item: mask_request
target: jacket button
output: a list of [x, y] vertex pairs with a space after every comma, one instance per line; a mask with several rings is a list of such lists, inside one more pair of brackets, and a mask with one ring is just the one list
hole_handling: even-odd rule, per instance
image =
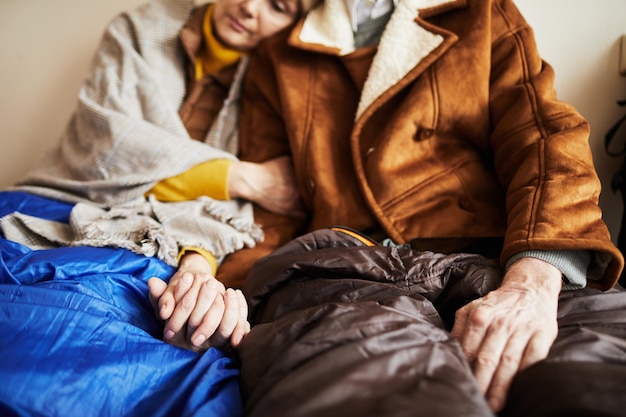
[[308, 181], [308, 190], [312, 195], [315, 190], [315, 182], [311, 177]]
[[422, 129], [420, 132], [420, 139], [423, 140], [431, 138], [434, 134], [434, 130], [432, 129]]
[[373, 153], [375, 149], [374, 147], [371, 147], [367, 149], [365, 153], [365, 156], [368, 157]]
[[473, 211], [473, 206], [469, 198], [465, 196], [461, 196], [459, 199], [459, 206], [464, 210], [469, 211]]

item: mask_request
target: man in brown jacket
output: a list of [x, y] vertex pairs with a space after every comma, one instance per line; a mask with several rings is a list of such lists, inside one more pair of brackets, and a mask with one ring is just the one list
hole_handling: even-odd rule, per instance
[[[623, 257], [611, 241], [598, 204], [600, 186], [588, 144], [589, 125], [572, 107], [557, 100], [553, 85], [554, 71], [538, 55], [532, 31], [511, 0], [397, 0], [362, 1], [326, 0], [302, 19], [295, 29], [264, 44], [251, 58], [251, 68], [244, 86], [240, 136], [241, 159], [258, 162], [282, 155], [292, 155], [300, 191], [311, 216], [301, 230], [315, 230], [335, 225], [352, 227], [376, 239], [441, 252], [469, 252], [498, 257], [506, 272], [499, 288], [459, 309], [451, 334], [457, 339], [492, 410], [502, 410], [513, 376], [546, 357], [558, 333], [557, 315], [560, 292], [589, 286], [603, 290], [613, 287], [623, 267]], [[286, 243], [285, 236], [274, 238], [270, 237], [262, 246], [231, 255], [222, 266], [223, 272], [255, 259], [260, 251]]]

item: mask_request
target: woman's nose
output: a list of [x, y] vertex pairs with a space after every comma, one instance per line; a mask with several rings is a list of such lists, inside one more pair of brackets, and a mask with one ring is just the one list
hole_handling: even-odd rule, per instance
[[240, 4], [241, 8], [241, 10], [245, 13], [246, 17], [251, 17], [255, 16], [258, 11], [260, 5], [262, 1], [266, 1], [264, 0], [242, 0]]

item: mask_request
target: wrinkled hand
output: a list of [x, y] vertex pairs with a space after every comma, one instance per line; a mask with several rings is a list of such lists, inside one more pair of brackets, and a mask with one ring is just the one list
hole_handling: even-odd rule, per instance
[[561, 286], [561, 273], [551, 265], [538, 259], [524, 258], [511, 265], [504, 278], [501, 287], [459, 309], [456, 314], [452, 335], [459, 340], [480, 387], [493, 411], [500, 411], [505, 403], [509, 387], [516, 373], [545, 358], [557, 335], [557, 312], [558, 296]]
[[295, 180], [295, 175], [291, 158], [287, 156], [283, 156], [261, 163], [253, 163], [240, 161], [232, 163], [228, 176], [228, 188], [231, 198], [241, 198], [255, 203], [272, 212], [295, 217], [303, 217], [305, 212]]
[[251, 328], [247, 320], [248, 309], [246, 301], [240, 290], [226, 289], [222, 283], [213, 277], [211, 266], [201, 255], [192, 252], [185, 255], [181, 260], [178, 271], [174, 274], [168, 284], [158, 278], [152, 278], [148, 281], [150, 301], [164, 323], [164, 342], [196, 351], [203, 351], [211, 347], [238, 346]]

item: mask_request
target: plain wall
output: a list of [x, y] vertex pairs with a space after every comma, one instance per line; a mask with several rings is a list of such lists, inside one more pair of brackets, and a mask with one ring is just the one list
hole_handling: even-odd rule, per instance
[[[79, 87], [88, 68], [94, 50], [105, 26], [116, 13], [141, 4], [145, 0], [0, 0], [0, 118], [0, 132], [2, 143], [0, 154], [0, 187], [8, 186], [21, 178], [38, 163], [44, 152], [56, 143], [74, 108]], [[516, 0], [517, 4], [535, 30], [539, 49], [543, 56], [556, 70], [556, 90], [560, 98], [571, 103], [589, 120], [592, 129], [590, 141], [597, 169], [604, 187], [599, 201], [615, 241], [621, 223], [622, 207], [621, 196], [610, 191], [611, 178], [621, 164], [621, 159], [606, 156], [603, 142], [606, 131], [626, 110], [617, 106], [616, 99], [626, 99], [626, 78], [618, 73], [619, 39], [626, 31], [626, 0]]]
[[119, 12], [142, 4], [146, 0], [0, 0], [0, 138], [2, 145], [0, 152], [0, 188], [12, 184], [24, 176], [27, 171], [36, 166], [45, 151], [53, 146], [64, 129], [75, 107], [79, 88], [87, 72], [97, 45], [107, 23]]

